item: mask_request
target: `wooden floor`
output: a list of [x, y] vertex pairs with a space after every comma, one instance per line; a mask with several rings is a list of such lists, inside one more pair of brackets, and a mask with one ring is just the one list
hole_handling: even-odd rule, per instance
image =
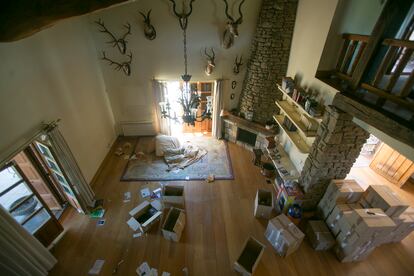
[[[261, 175], [259, 169], [251, 163], [252, 153], [234, 144], [228, 144], [235, 176], [233, 181], [217, 181], [210, 183], [199, 181], [180, 182], [185, 185], [187, 221], [180, 243], [174, 243], [163, 239], [158, 224], [149, 235], [133, 239], [132, 231], [127, 225], [128, 213], [136, 204], [136, 197], [142, 183], [138, 182], [119, 182], [120, 178], [127, 161], [111, 154], [93, 187], [98, 198], [104, 198], [107, 211], [105, 225], [100, 227], [96, 226], [96, 221], [72, 211], [65, 216], [64, 225], [67, 233], [52, 251], [59, 261], [49, 275], [86, 275], [96, 259], [104, 259], [105, 263], [101, 275], [111, 275], [114, 267], [121, 260], [125, 260], [116, 275], [136, 275], [135, 271], [138, 265], [145, 261], [151, 266], [157, 268], [160, 276], [163, 270], [169, 272], [173, 275], [183, 275], [182, 268], [187, 267], [190, 275], [235, 275], [232, 267], [247, 237], [253, 236], [267, 246], [256, 271], [256, 275], [414, 275], [414, 235], [412, 234], [401, 243], [386, 245], [379, 248], [365, 261], [359, 263], [343, 264], [337, 261], [333, 252], [314, 252], [306, 239], [298, 251], [286, 258], [279, 257], [264, 237], [266, 221], [253, 218], [253, 203], [257, 188], [273, 189]], [[126, 190], [132, 192], [132, 202], [123, 203], [123, 194]]]

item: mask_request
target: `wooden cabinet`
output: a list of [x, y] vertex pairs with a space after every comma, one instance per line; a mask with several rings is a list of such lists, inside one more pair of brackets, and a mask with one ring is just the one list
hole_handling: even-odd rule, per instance
[[408, 159], [397, 151], [387, 145], [382, 143], [370, 165], [370, 168], [391, 182], [395, 184], [400, 187], [405, 184], [410, 177], [414, 172], [414, 163], [409, 159]]

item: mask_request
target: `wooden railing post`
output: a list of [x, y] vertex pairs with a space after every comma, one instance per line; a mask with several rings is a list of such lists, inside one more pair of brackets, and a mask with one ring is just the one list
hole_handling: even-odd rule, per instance
[[394, 36], [404, 19], [403, 13], [407, 14], [412, 4], [412, 0], [388, 0], [384, 6], [381, 14], [376, 23], [363, 53], [352, 75], [350, 85], [352, 89], [356, 89], [360, 84], [362, 79], [367, 72], [368, 67], [375, 57], [375, 53], [378, 49], [386, 36], [390, 37], [394, 37]]

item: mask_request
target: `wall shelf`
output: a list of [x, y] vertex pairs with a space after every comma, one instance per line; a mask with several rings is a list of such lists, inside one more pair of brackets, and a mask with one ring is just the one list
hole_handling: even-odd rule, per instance
[[277, 84], [278, 89], [282, 92], [284, 97], [283, 98], [291, 104], [295, 106], [296, 106], [297, 109], [299, 109], [299, 113], [304, 114], [310, 119], [316, 120], [317, 122], [321, 122], [322, 118], [322, 116], [313, 116], [308, 113], [304, 108], [304, 107], [292, 99], [290, 95], [280, 86], [282, 85]]
[[283, 124], [284, 119], [284, 115], [273, 115], [274, 119], [281, 129], [285, 132], [287, 136], [300, 152], [306, 154], [310, 152], [310, 147], [297, 131], [289, 131]]
[[319, 124], [317, 121], [309, 118], [305, 118], [308, 120], [310, 119], [310, 124], [312, 125], [313, 129], [308, 129], [307, 127], [301, 119], [301, 116], [305, 116], [297, 112], [296, 108], [287, 101], [286, 100], [282, 101], [276, 100], [275, 103], [281, 110], [292, 122], [303, 134], [306, 137], [315, 137], [316, 135], [317, 128]]
[[[266, 148], [269, 157], [276, 168], [280, 176], [284, 181], [291, 180], [297, 180], [300, 176], [299, 172], [297, 170], [288, 155], [280, 144], [277, 144], [275, 148], [276, 149], [280, 155], [280, 159], [278, 160], [274, 157], [275, 151], [273, 147], [272, 149]], [[287, 171], [283, 171], [284, 168]]]

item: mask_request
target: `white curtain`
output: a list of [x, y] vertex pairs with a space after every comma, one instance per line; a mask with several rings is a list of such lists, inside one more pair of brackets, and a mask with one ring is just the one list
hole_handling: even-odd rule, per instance
[[24, 228], [15, 221], [3, 207], [0, 207], [0, 275], [14, 275], [18, 276], [23, 275], [29, 275], [36, 276], [47, 275], [49, 270], [58, 262], [53, 255], [33, 236], [27, 232]]
[[214, 92], [213, 113], [212, 132], [212, 136], [218, 139], [222, 139], [222, 120], [220, 116], [220, 114], [224, 106], [223, 93], [223, 80], [217, 80], [215, 83]]
[[84, 213], [88, 213], [88, 207], [94, 207], [95, 201], [95, 195], [92, 189], [85, 179], [71, 151], [64, 138], [60, 132], [57, 126], [50, 130], [49, 131], [48, 136], [58, 160], [59, 160], [66, 174], [69, 179], [71, 186], [73, 186], [75, 191], [76, 197]]
[[153, 107], [155, 112], [156, 118], [156, 126], [157, 132], [163, 134], [167, 135], [171, 135], [171, 128], [170, 124], [169, 119], [165, 119], [161, 118], [161, 110], [159, 104], [161, 102], [166, 102], [167, 100], [167, 87], [166, 82], [159, 81], [157, 80], [153, 80], [153, 88], [154, 100]]

